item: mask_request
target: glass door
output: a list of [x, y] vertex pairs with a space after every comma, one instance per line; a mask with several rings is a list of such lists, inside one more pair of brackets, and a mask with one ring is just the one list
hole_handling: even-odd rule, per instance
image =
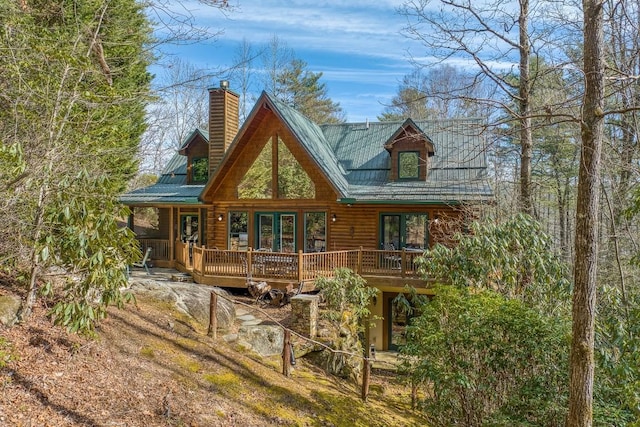
[[400, 235], [400, 231], [401, 215], [382, 215], [382, 234], [381, 249], [386, 250], [397, 250], [401, 248]]
[[415, 213], [417, 214], [381, 214], [381, 242], [380, 240], [381, 249], [388, 250], [399, 250], [405, 248], [408, 250], [422, 251], [428, 248], [428, 214]]
[[296, 215], [292, 213], [281, 213], [275, 212], [273, 213], [261, 213], [257, 214], [257, 245], [256, 249], [269, 250], [275, 252], [294, 252], [297, 250], [296, 245]]
[[195, 214], [185, 214], [181, 215], [180, 219], [181, 227], [181, 241], [185, 243], [196, 243], [198, 240], [199, 219], [198, 215], [194, 213]]
[[295, 214], [279, 214], [280, 221], [279, 234], [280, 252], [296, 252], [295, 237]]
[[274, 251], [276, 250], [274, 237], [274, 214], [258, 214], [258, 230], [257, 249], [265, 250]]

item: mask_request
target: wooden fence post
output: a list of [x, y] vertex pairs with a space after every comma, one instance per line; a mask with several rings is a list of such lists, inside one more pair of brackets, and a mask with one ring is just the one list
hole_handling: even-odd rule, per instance
[[290, 347], [291, 333], [289, 329], [285, 329], [284, 334], [284, 339], [282, 355], [283, 363], [283, 375], [289, 378], [291, 367], [291, 354]]
[[361, 395], [362, 400], [366, 402], [368, 397], [369, 391], [370, 380], [371, 368], [370, 360], [368, 356], [364, 358], [363, 380], [362, 385], [362, 397]]
[[214, 340], [217, 339], [217, 294], [212, 291], [210, 295], [210, 315], [208, 331], [207, 335], [213, 338]]

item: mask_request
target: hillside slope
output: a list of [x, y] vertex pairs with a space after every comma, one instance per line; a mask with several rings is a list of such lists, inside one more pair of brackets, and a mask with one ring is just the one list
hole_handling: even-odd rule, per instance
[[424, 425], [423, 421], [409, 409], [409, 389], [395, 383], [393, 375], [383, 372], [374, 372], [369, 402], [359, 400], [359, 389], [352, 384], [324, 374], [322, 370], [303, 359], [299, 359], [290, 379], [281, 375], [280, 357], [263, 358], [220, 339], [214, 341], [207, 337], [203, 329], [168, 305], [147, 299], [138, 299], [137, 305], [129, 305], [124, 310], [111, 309], [109, 318], [101, 324], [96, 339], [86, 339], [52, 326], [45, 316], [45, 307], [38, 307], [30, 324], [0, 330], [0, 374], [0, 426], [263, 426], [282, 425], [305, 426], [401, 426]]

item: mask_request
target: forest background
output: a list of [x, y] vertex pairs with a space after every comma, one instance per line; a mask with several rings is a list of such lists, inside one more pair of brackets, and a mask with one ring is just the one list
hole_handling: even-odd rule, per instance
[[[574, 303], [566, 294], [563, 311], [531, 305], [538, 315], [573, 321], [572, 347], [566, 346], [567, 358], [555, 362], [552, 378], [566, 371], [566, 380], [554, 399], [568, 412], [569, 425], [592, 425], [591, 401], [595, 399], [595, 424], [620, 426], [640, 419], [640, 362], [637, 350], [640, 324], [636, 214], [640, 208], [638, 185], [638, 107], [640, 98], [639, 5], [637, 1], [585, 1], [580, 4], [527, 1], [479, 3], [408, 0], [397, 11], [407, 19], [405, 35], [420, 42], [433, 60], [429, 63], [412, 62], [416, 70], [404, 78], [392, 103], [381, 111], [379, 120], [433, 119], [463, 116], [485, 116], [491, 178], [497, 201], [484, 212], [488, 220], [499, 223], [519, 213], [535, 220], [535, 228], [512, 227], [550, 236], [540, 250], [550, 252], [565, 268], [558, 268], [557, 286], [568, 280]], [[171, 16], [161, 1], [147, 3], [125, 0], [91, 2], [0, 1], [3, 28], [0, 67], [0, 178], [2, 235], [0, 253], [3, 267], [26, 287], [24, 320], [39, 294], [59, 296], [51, 315], [57, 322], [75, 330], [88, 330], [105, 315], [105, 305], [123, 303], [119, 288], [126, 279], [121, 269], [140, 256], [131, 233], [117, 227], [116, 219], [125, 214], [116, 197], [126, 189], [150, 183], [169, 156], [195, 126], [206, 126], [206, 88], [228, 78], [241, 97], [244, 115], [259, 86], [320, 122], [344, 119], [340, 105], [329, 99], [321, 72], [314, 72], [277, 36], [262, 46], [246, 41], [239, 46], [234, 68], [214, 73], [177, 60], [166, 70], [171, 80], [156, 88], [147, 68], [158, 60], [162, 44], [190, 42], [215, 35], [208, 29], [197, 29], [185, 16]], [[62, 289], [55, 289], [45, 277], [55, 266], [71, 276]], [[483, 259], [506, 258], [503, 240], [482, 250]], [[420, 384], [433, 385], [441, 373], [416, 369]], [[510, 403], [490, 416], [513, 417], [526, 412]], [[531, 268], [520, 275], [529, 289], [538, 285]], [[462, 57], [476, 65], [460, 69], [448, 60]], [[516, 59], [512, 71], [494, 68], [494, 63]], [[229, 9], [227, 1], [200, 1], [215, 9]], [[88, 297], [96, 287], [102, 290], [98, 304]], [[462, 406], [452, 409], [467, 417], [474, 409]], [[480, 386], [467, 378], [459, 383], [466, 388]], [[524, 293], [502, 292], [508, 301]], [[477, 287], [488, 292], [492, 284], [479, 282]], [[550, 424], [559, 417], [538, 414]], [[550, 400], [542, 394], [531, 397]]]

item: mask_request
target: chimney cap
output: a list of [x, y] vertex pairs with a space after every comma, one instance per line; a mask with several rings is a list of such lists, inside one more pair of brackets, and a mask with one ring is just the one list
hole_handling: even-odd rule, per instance
[[229, 88], [229, 81], [227, 80], [221, 80], [220, 83], [220, 88], [225, 89], [225, 90]]

